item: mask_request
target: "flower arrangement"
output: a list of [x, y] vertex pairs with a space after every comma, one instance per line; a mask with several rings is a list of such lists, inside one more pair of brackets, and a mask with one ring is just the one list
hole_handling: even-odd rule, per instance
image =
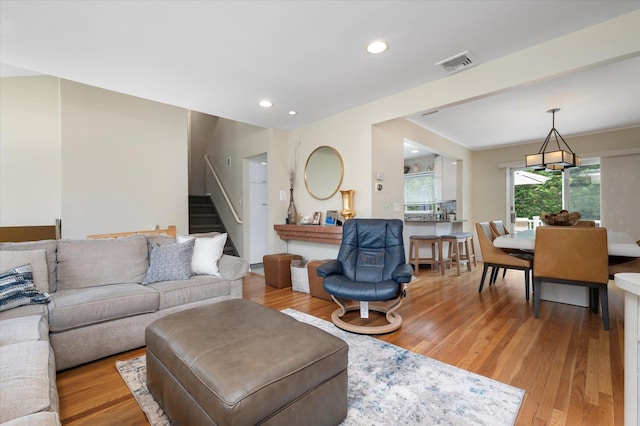
[[291, 162], [291, 164], [288, 170], [290, 189], [293, 189], [295, 185], [295, 181], [297, 172], [298, 158], [298, 148], [299, 150], [300, 141], [298, 140], [295, 145], [293, 158]]

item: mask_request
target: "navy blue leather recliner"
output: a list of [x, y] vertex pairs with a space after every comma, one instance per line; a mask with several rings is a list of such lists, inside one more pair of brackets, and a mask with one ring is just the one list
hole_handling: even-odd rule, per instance
[[[351, 219], [344, 222], [342, 241], [337, 260], [328, 261], [317, 268], [317, 275], [324, 278], [323, 287], [340, 307], [332, 313], [332, 320], [336, 326], [345, 330], [365, 334], [382, 334], [396, 330], [402, 325], [402, 318], [396, 311], [400, 306], [405, 295], [405, 284], [412, 279], [412, 267], [406, 263], [403, 239], [403, 222], [398, 219]], [[388, 324], [375, 326], [355, 325], [341, 319], [348, 311], [360, 310], [362, 317], [369, 310], [385, 313]]]

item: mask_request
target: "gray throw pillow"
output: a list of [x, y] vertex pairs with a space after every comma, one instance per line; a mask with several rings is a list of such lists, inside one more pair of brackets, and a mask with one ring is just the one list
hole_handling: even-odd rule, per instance
[[33, 282], [33, 278], [32, 269], [30, 264], [26, 264], [0, 273], [0, 311], [4, 311], [24, 305], [46, 303], [49, 299], [48, 293], [40, 293]]
[[183, 243], [161, 246], [154, 243], [150, 258], [150, 265], [145, 280], [141, 283], [144, 285], [160, 281], [181, 280], [186, 280], [191, 278], [192, 274], [192, 269], [191, 264], [195, 240], [191, 240]]

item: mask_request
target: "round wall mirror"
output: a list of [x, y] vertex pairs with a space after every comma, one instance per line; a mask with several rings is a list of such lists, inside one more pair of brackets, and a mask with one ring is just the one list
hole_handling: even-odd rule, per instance
[[331, 147], [327, 146], [321, 146], [314, 150], [307, 159], [304, 177], [307, 190], [314, 198], [322, 200], [330, 198], [338, 191], [343, 179], [344, 168], [342, 159], [338, 151]]

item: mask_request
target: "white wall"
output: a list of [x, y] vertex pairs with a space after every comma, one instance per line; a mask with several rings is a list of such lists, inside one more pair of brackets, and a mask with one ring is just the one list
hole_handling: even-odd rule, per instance
[[88, 234], [146, 229], [176, 225], [179, 233], [188, 233], [187, 130], [187, 110], [64, 80], [61, 81], [62, 187], [62, 200], [63, 238], [84, 238]]
[[60, 134], [59, 79], [40, 75], [39, 77], [13, 77], [0, 79], [0, 226], [17, 226], [54, 225], [57, 218], [61, 218], [61, 143]]

